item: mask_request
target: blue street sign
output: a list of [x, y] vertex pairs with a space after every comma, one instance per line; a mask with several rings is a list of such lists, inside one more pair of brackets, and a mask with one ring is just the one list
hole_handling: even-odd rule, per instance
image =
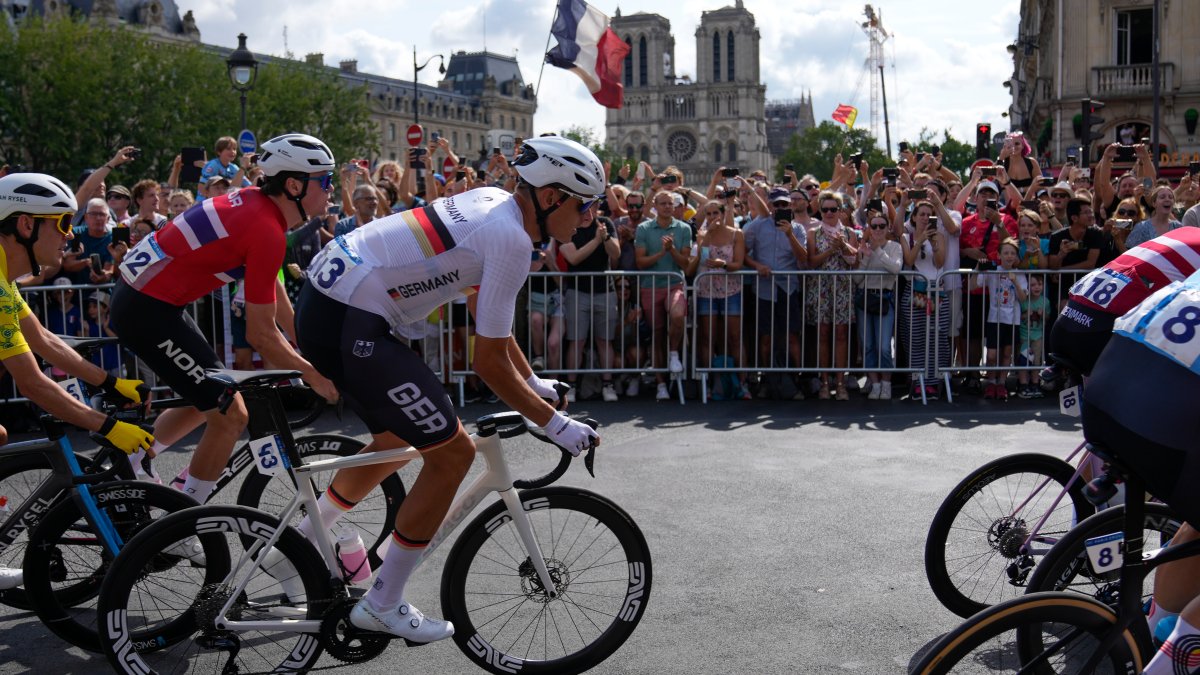
[[243, 129], [238, 137], [239, 150], [243, 153], [251, 153], [256, 151], [257, 147], [257, 142], [254, 133], [248, 129]]

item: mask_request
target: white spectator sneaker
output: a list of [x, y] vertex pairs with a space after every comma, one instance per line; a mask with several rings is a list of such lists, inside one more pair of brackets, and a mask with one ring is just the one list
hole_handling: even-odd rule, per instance
[[352, 625], [360, 629], [391, 634], [403, 638], [410, 644], [424, 644], [448, 638], [455, 632], [452, 622], [426, 617], [418, 610], [408, 603], [401, 603], [398, 607], [384, 611], [375, 610], [365, 599], [359, 601], [351, 612], [349, 619]]
[[573, 387], [566, 392], [565, 398], [568, 403], [576, 403], [576, 391], [574, 383], [568, 383]]
[[881, 388], [879, 396], [879, 400], [890, 400], [892, 397], [892, 389], [890, 381], [883, 381], [881, 384]]
[[532, 369], [536, 372], [541, 371], [545, 369], [545, 362], [543, 357], [539, 356], [534, 357], [530, 365]]
[[662, 401], [665, 400], [670, 400], [670, 394], [667, 385], [664, 383], [660, 383], [657, 385], [656, 400]]
[[677, 352], [673, 351], [669, 353], [669, 371], [672, 373], [681, 373], [684, 371], [684, 367]]
[[634, 398], [638, 396], [640, 389], [640, 379], [635, 375], [629, 381], [625, 389], [625, 396], [628, 398]]
[[618, 396], [613, 384], [610, 382], [606, 382], [602, 388], [602, 397], [605, 402], [614, 402], [618, 400]]
[[869, 392], [867, 398], [870, 400], [877, 400], [881, 397], [882, 386], [880, 382], [875, 382], [870, 385]]
[[303, 583], [294, 567], [278, 549], [273, 547], [262, 559], [262, 568], [265, 573], [279, 582], [281, 588], [289, 601], [295, 603], [302, 602], [304, 598], [304, 590]]
[[23, 572], [21, 569], [9, 568], [0, 568], [0, 590], [8, 590], [23, 585]]

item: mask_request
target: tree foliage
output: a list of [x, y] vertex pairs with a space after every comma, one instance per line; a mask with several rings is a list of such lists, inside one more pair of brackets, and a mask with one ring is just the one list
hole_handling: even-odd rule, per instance
[[[91, 25], [79, 20], [30, 17], [16, 29], [0, 21], [0, 121], [0, 154], [5, 162], [56, 175], [72, 182], [81, 170], [108, 161], [119, 147], [132, 144], [142, 149], [142, 157], [116, 173], [114, 181], [130, 183], [144, 177], [167, 178], [173, 157], [185, 146], [204, 146], [211, 155], [216, 137], [237, 135], [240, 124], [240, 103], [228, 80], [223, 56], [201, 46], [157, 43], [135, 29]], [[271, 59], [260, 64], [254, 89], [248, 93], [247, 123], [261, 141], [286, 131], [302, 131], [322, 138], [339, 157], [368, 156], [377, 146], [379, 133], [369, 119], [370, 107], [364, 88], [347, 88], [333, 71], [293, 61]]]
[[560, 136], [577, 142], [592, 150], [602, 162], [610, 162], [614, 176], [622, 164], [628, 164], [632, 170], [637, 168], [637, 159], [629, 159], [622, 156], [614, 149], [604, 145], [593, 128], [580, 125], [574, 125], [559, 132]]
[[889, 163], [887, 157], [877, 146], [876, 140], [863, 128], [847, 129], [840, 124], [829, 121], [824, 121], [818, 125], [792, 137], [787, 150], [778, 159], [776, 177], [782, 176], [786, 164], [793, 164], [795, 172], [800, 176], [811, 174], [821, 181], [828, 180], [832, 176], [835, 156], [840, 153], [844, 161], [849, 162], [852, 155], [862, 152], [872, 171]]

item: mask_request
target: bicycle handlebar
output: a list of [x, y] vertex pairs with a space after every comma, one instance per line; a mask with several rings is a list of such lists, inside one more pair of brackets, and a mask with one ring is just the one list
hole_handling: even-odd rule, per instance
[[[516, 437], [526, 433], [560, 450], [561, 456], [557, 465], [548, 473], [538, 478], [514, 480], [513, 486], [519, 489], [532, 489], [547, 486], [555, 482], [564, 475], [574, 457], [566, 450], [560, 447], [545, 435], [535, 430], [519, 412], [508, 411], [480, 417], [476, 421], [478, 437], [487, 437], [497, 434], [503, 439]], [[595, 449], [593, 445], [584, 456], [585, 469], [594, 477], [594, 457]], [[598, 421], [589, 418], [582, 421], [593, 429], [598, 428]]]

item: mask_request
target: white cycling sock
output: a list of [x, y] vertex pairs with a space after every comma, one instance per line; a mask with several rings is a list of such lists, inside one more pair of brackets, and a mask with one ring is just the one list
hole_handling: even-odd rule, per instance
[[140, 449], [129, 456], [129, 460], [134, 470], [136, 476], [140, 476], [145, 475], [142, 463], [148, 453], [144, 450]]
[[1200, 631], [1181, 617], [1170, 636], [1143, 671], [1144, 675], [1176, 675], [1180, 673], [1194, 674], [1200, 671]]
[[428, 545], [428, 541], [412, 541], [394, 531], [389, 551], [384, 559], [372, 588], [365, 594], [365, 598], [376, 611], [387, 611], [396, 607], [403, 601], [404, 589], [407, 582]]
[[155, 457], [160, 455], [167, 450], [170, 446], [169, 444], [165, 444], [159, 441], [154, 441], [151, 447], [151, 451]]
[[[319, 498], [317, 504], [318, 515], [325, 529], [330, 529], [342, 516], [350, 511], [357, 504], [345, 499], [330, 486]], [[311, 539], [313, 534], [312, 513], [303, 519], [298, 528], [307, 538]]]
[[1170, 612], [1162, 608], [1157, 602], [1152, 599], [1149, 612], [1147, 615], [1147, 620], [1150, 631], [1153, 634], [1159, 622], [1164, 618], [1171, 616], [1178, 616], [1177, 612]]
[[180, 490], [192, 497], [201, 504], [205, 503], [214, 490], [217, 481], [208, 481], [199, 479], [189, 473]]

